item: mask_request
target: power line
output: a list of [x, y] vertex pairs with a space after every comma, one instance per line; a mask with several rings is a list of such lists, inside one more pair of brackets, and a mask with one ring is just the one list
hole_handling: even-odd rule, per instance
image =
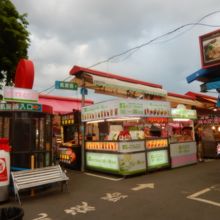
[[[187, 27], [191, 27], [186, 30], [182, 32], [174, 37], [167, 40], [172, 40], [180, 36], [186, 32], [191, 30], [193, 27], [198, 26], [216, 27], [220, 27], [220, 25], [213, 25], [201, 23], [203, 20], [215, 14], [220, 13], [220, 11], [214, 11], [208, 14], [207, 14], [194, 23], [190, 23], [182, 25], [164, 34], [158, 36], [148, 41], [137, 46], [131, 48], [120, 53], [114, 55], [104, 60], [98, 62], [86, 68], [92, 68], [101, 64], [109, 62], [118, 58], [125, 55], [127, 56], [123, 59], [123, 61], [127, 59], [140, 49], [161, 39], [170, 35], [171, 35], [176, 32]], [[52, 90], [47, 93], [48, 94], [54, 90], [55, 88], [55, 86], [53, 85], [46, 89], [39, 92], [40, 93], [50, 90]], [[63, 81], [67, 80], [68, 79], [73, 76], [67, 76]], [[162, 43], [165, 42], [164, 40]], [[117, 61], [120, 62], [122, 61]]]

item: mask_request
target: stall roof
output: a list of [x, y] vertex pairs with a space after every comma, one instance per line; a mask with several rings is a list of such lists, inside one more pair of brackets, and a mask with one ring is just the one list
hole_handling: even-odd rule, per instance
[[191, 96], [191, 97], [199, 101], [207, 102], [211, 103], [216, 104], [217, 100], [217, 98], [212, 96], [205, 95], [200, 93], [196, 93], [191, 91], [187, 92], [185, 95]]
[[75, 76], [75, 78], [71, 80], [81, 86], [85, 83], [84, 86], [87, 88], [95, 90], [96, 93], [106, 94], [114, 96], [125, 97], [130, 97], [137, 98], [144, 95], [163, 96], [167, 96], [167, 91], [163, 90], [161, 85], [146, 82], [138, 80], [117, 75], [109, 73], [99, 71], [86, 68], [77, 66], [75, 66], [70, 70], [70, 74]]
[[93, 70], [91, 69], [78, 66], [74, 66], [70, 71], [70, 75], [76, 75], [82, 73], [87, 73], [89, 74], [98, 76], [103, 77], [114, 79], [126, 82], [137, 84], [139, 84], [152, 87], [158, 88], [162, 88], [162, 85], [150, 83], [134, 79], [121, 76], [109, 73], [108, 73], [101, 71]]
[[[75, 98], [71, 98], [59, 96], [53, 96], [42, 94], [40, 94], [39, 97], [39, 103], [48, 105], [53, 107], [53, 113], [62, 114], [71, 112], [74, 110], [81, 110], [81, 99]], [[85, 100], [85, 105], [89, 105], [93, 104], [93, 101], [88, 99]]]
[[188, 99], [192, 100], [196, 100], [196, 98], [188, 95], [186, 94], [184, 95], [171, 92], [168, 92], [168, 96], [171, 96], [179, 98]]

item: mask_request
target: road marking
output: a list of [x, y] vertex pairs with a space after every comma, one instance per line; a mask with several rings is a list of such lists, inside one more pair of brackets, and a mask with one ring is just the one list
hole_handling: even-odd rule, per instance
[[207, 188], [193, 194], [187, 197], [189, 199], [195, 200], [201, 202], [207, 203], [212, 205], [220, 207], [220, 203], [215, 202], [210, 200], [199, 198], [198, 198], [199, 196], [208, 192], [215, 188], [215, 186], [213, 186], [208, 188]]
[[87, 202], [82, 202], [82, 205], [78, 205], [74, 207], [68, 208], [70, 209], [65, 209], [64, 212], [68, 214], [75, 215], [81, 213], [81, 214], [85, 214], [90, 211], [94, 211], [96, 210], [95, 207], [91, 206], [89, 206]]
[[136, 191], [141, 190], [147, 188], [154, 189], [155, 187], [154, 188], [154, 183], [149, 183], [145, 184], [139, 184], [135, 187], [131, 189], [134, 191]]
[[47, 217], [49, 216], [45, 213], [41, 213], [37, 215], [40, 216], [31, 220], [52, 220], [52, 219]]
[[122, 195], [121, 193], [117, 192], [113, 193], [106, 193], [106, 196], [105, 197], [101, 197], [101, 199], [106, 200], [112, 202], [116, 202], [122, 199], [124, 199], [128, 197], [127, 195]]
[[108, 177], [100, 175], [98, 175], [90, 173], [84, 173], [87, 175], [100, 178], [103, 179], [105, 179], [113, 181], [119, 181], [125, 179], [123, 178], [116, 178]]

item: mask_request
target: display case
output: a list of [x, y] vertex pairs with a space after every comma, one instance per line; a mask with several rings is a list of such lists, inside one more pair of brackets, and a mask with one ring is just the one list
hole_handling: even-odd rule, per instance
[[104, 102], [90, 106], [84, 107], [82, 111], [82, 118], [86, 123], [86, 140], [85, 144], [86, 168], [89, 169], [123, 175], [130, 175], [163, 168], [170, 166], [167, 130], [168, 117], [170, 116], [170, 105], [168, 102], [158, 101], [126, 100], [116, 100], [112, 101]]
[[196, 110], [186, 109], [184, 105], [180, 105], [175, 109], [171, 109], [171, 112], [172, 118], [169, 123], [168, 128], [169, 135], [170, 139], [170, 147], [171, 167], [174, 168], [179, 167], [191, 164], [197, 163], [197, 148], [195, 140], [194, 129], [194, 121], [197, 117]]
[[60, 163], [68, 168], [72, 169], [76, 169], [79, 170], [81, 166], [81, 138], [80, 127], [81, 119], [80, 121], [81, 114], [79, 111], [75, 111], [70, 113], [61, 115], [61, 138], [58, 150], [58, 155]]

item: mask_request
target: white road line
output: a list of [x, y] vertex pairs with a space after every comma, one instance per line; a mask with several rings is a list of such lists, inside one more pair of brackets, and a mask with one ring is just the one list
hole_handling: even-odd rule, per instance
[[204, 189], [189, 196], [187, 197], [190, 198], [194, 198], [199, 196], [210, 191], [211, 189], [212, 188], [208, 188]]
[[220, 207], [220, 203], [215, 202], [210, 200], [199, 198], [197, 197], [208, 192], [215, 188], [215, 186], [213, 186], [208, 188], [207, 188], [193, 194], [187, 197], [189, 199], [195, 200], [201, 202], [207, 203], [212, 205]]
[[123, 178], [113, 178], [100, 175], [93, 174], [91, 173], [87, 173], [87, 172], [84, 174], [91, 176], [103, 179], [111, 180], [112, 181], [119, 181], [125, 179]]
[[220, 207], [220, 203], [214, 202], [209, 200], [198, 198], [188, 198], [190, 199], [202, 202], [210, 204], [216, 206]]

